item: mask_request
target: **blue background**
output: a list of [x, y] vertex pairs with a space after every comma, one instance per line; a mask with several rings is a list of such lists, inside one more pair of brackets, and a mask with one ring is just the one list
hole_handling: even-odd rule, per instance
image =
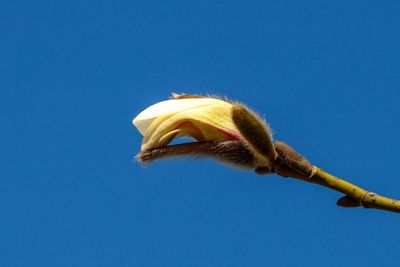
[[375, 210], [339, 208], [334, 204], [341, 194], [317, 186], [275, 176], [257, 176], [252, 172], [239, 171], [210, 160], [164, 160], [143, 168], [133, 158], [140, 148], [141, 136], [131, 124], [132, 118], [149, 105], [167, 98], [170, 92], [180, 92], [225, 95], [243, 102], [260, 112], [272, 126], [275, 139], [286, 141], [316, 165], [368, 189], [388, 196], [400, 198], [399, 154], [400, 118], [400, 1], [231, 1], [0, 1], [0, 8], [0, 262], [1, 266], [352, 266], [399, 266], [400, 218], [398, 214]]

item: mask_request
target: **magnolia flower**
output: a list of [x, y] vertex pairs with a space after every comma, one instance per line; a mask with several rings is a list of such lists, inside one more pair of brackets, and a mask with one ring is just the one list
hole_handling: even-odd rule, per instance
[[[276, 156], [276, 152], [273, 146], [270, 131], [266, 123], [253, 112], [240, 104], [217, 98], [188, 95], [173, 95], [171, 99], [154, 104], [143, 111], [133, 119], [132, 123], [143, 136], [141, 151], [138, 156], [141, 161], [146, 162], [156, 159], [171, 156], [188, 156], [192, 155], [213, 157], [240, 167], [255, 168], [268, 170], [271, 162]], [[168, 145], [175, 139], [183, 136], [193, 138], [196, 142], [176, 145]]]
[[[396, 206], [397, 200], [386, 198], [365, 190], [331, 175], [312, 165], [301, 155], [285, 143], [277, 141], [273, 144], [269, 129], [265, 122], [243, 105], [218, 98], [187, 95], [173, 95], [173, 99], [160, 102], [149, 107], [139, 114], [132, 122], [144, 137], [138, 159], [146, 163], [163, 157], [192, 155], [201, 156], [209, 156], [241, 167], [254, 168], [258, 174], [274, 173], [286, 177], [292, 177], [309, 182], [318, 184], [346, 194], [346, 195], [338, 200], [337, 205], [345, 207], [355, 207], [359, 206], [376, 208], [400, 213], [399, 205]], [[193, 138], [196, 142], [174, 145], [169, 145], [175, 138], [186, 136]]]

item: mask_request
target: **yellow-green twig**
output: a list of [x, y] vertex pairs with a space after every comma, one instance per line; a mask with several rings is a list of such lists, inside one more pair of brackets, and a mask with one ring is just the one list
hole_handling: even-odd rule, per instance
[[[280, 141], [276, 141], [274, 144], [274, 148], [277, 153], [277, 157], [271, 163], [271, 167], [270, 171], [274, 172], [284, 177], [289, 177], [316, 184], [320, 185], [345, 194], [346, 195], [337, 201], [337, 205], [344, 207], [359, 207], [379, 209], [400, 213], [400, 201], [382, 196], [364, 189], [344, 180], [334, 176], [311, 164], [295, 150], [286, 144]], [[259, 169], [255, 172], [262, 174]]]
[[362, 206], [365, 208], [371, 208], [385, 210], [400, 213], [400, 201], [390, 198], [378, 195], [378, 194], [368, 191], [353, 184], [330, 174], [319, 168], [317, 168], [317, 172], [309, 179], [300, 179], [302, 180], [321, 185], [342, 193], [346, 195], [343, 199], [347, 201], [340, 203], [339, 199], [338, 205], [346, 207], [353, 207]]

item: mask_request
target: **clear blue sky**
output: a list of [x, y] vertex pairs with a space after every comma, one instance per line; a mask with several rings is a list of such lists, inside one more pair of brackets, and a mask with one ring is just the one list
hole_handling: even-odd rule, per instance
[[351, 266], [399, 266], [400, 216], [392, 213], [362, 209], [344, 209], [334, 205], [341, 194], [312, 185], [276, 176], [258, 176], [251, 172], [238, 171], [210, 160], [165, 160], [143, 168], [133, 158], [140, 148], [141, 136], [131, 124], [132, 118], [149, 105], [167, 98], [170, 92], [205, 93], [225, 95], [243, 102], [260, 112], [271, 124], [275, 139], [286, 141], [318, 166], [376, 192], [400, 199], [400, 140], [400, 1], [46, 1], [6, 1], [0, 2], [0, 214], [0, 266]]

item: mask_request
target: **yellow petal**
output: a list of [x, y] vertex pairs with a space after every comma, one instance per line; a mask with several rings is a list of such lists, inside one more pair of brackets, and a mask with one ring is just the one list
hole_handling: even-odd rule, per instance
[[181, 136], [189, 136], [194, 138], [199, 141], [214, 141], [237, 140], [242, 138], [232, 119], [232, 104], [222, 100], [214, 98], [189, 98], [187, 99], [175, 99], [161, 102], [149, 107], [138, 115], [132, 122], [144, 136], [141, 149], [146, 150], [152, 148], [165, 146], [175, 138]]
[[202, 106], [221, 102], [226, 103], [228, 102], [213, 98], [195, 98], [193, 99], [173, 99], [160, 102], [153, 105], [147, 108], [134, 118], [132, 122], [143, 136], [147, 129], [156, 118], [164, 115], [168, 115], [188, 109], [193, 109]]

